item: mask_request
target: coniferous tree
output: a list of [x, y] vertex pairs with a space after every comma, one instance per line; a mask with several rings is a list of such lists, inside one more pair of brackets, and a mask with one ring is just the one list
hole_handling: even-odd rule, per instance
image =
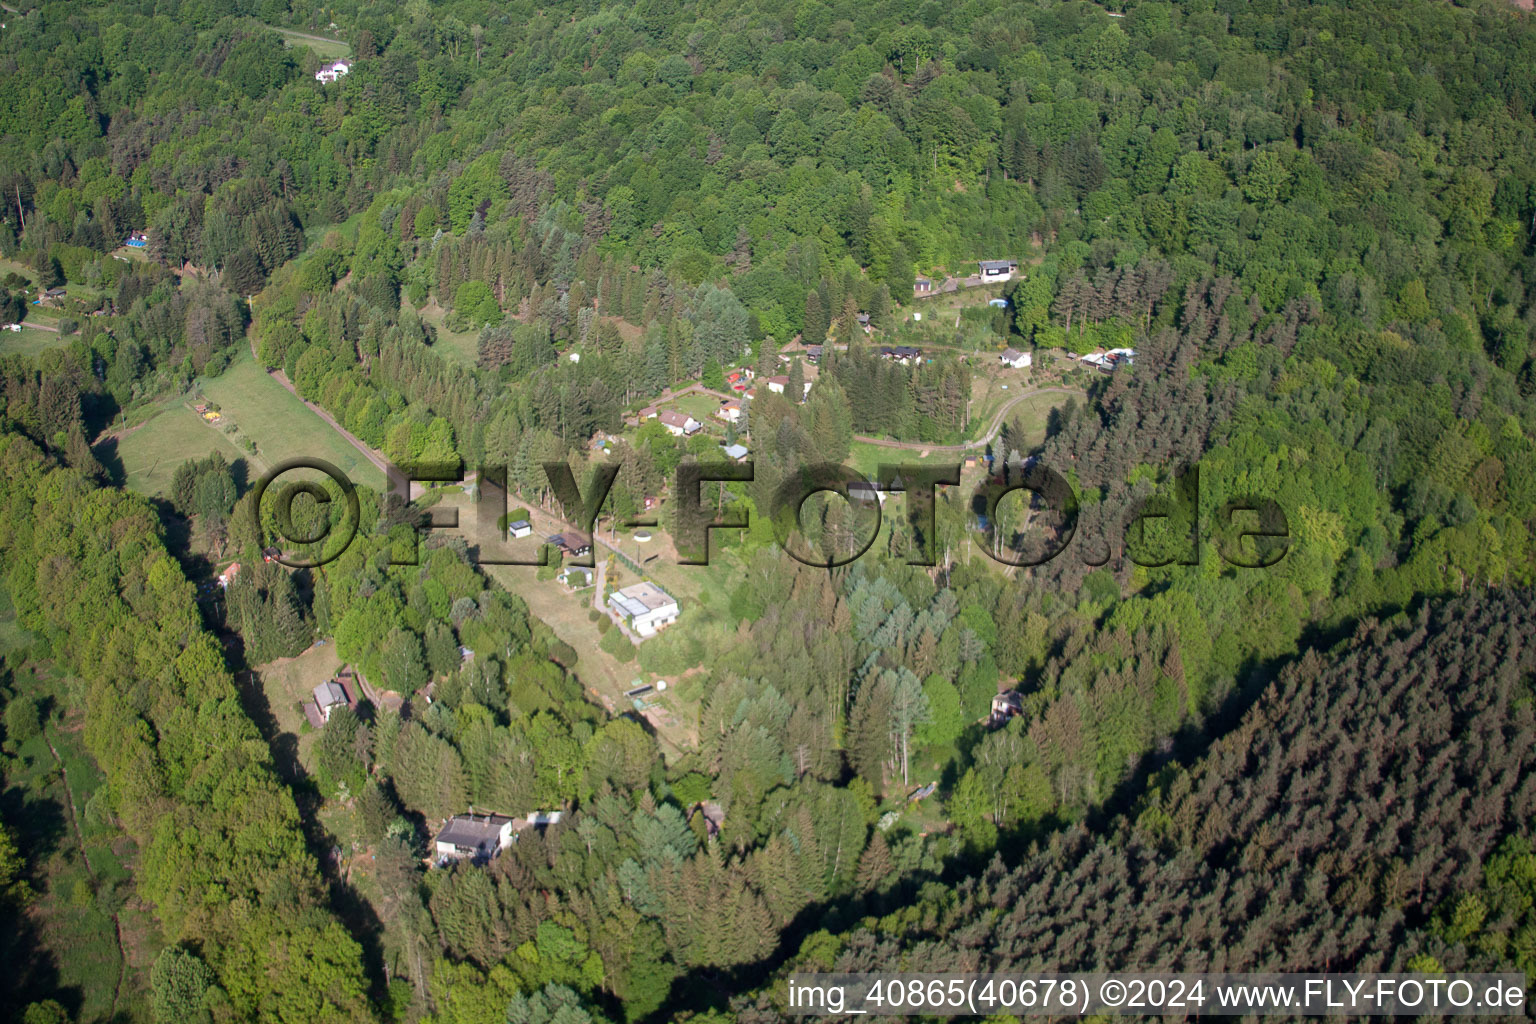
[[818, 291], [813, 289], [807, 293], [804, 311], [803, 341], [807, 344], [821, 344], [825, 341], [829, 325], [829, 316], [824, 304], [823, 296]]

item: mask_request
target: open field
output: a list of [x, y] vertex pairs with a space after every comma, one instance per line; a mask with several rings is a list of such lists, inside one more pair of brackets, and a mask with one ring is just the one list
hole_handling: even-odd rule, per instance
[[221, 429], [208, 425], [179, 398], [165, 401], [149, 421], [120, 438], [116, 445], [116, 455], [125, 470], [125, 484], [130, 490], [147, 495], [167, 495], [175, 468], [189, 459], [200, 459], [219, 450], [231, 464], [239, 459], [253, 460], [234, 445]]
[[20, 275], [28, 281], [30, 287], [36, 283], [36, 275], [33, 269], [25, 264], [9, 258], [0, 258], [0, 277], [13, 273]]
[[[968, 439], [978, 439], [978, 435], [989, 426], [1004, 403], [1042, 384], [1034, 368], [1016, 369], [1004, 366], [993, 357], [983, 355], [972, 359], [972, 363], [979, 363], [972, 378]], [[1037, 397], [1054, 400], [1054, 404], [1061, 404], [1069, 396], [1046, 394]]]
[[1034, 448], [1044, 443], [1051, 410], [1064, 405], [1075, 396], [1052, 392], [1044, 392], [1027, 397], [1008, 410], [1006, 421], [1020, 424], [1029, 447]]
[[723, 431], [724, 423], [715, 417], [714, 412], [720, 407], [720, 400], [713, 395], [691, 392], [664, 404], [664, 408], [672, 408], [691, 416], [705, 425]]
[[248, 351], [242, 349], [230, 366], [219, 377], [201, 379], [198, 383], [204, 396], [219, 406], [225, 418], [237, 424], [240, 433], [256, 442], [259, 460], [269, 466], [292, 457], [303, 456], [323, 459], [331, 463], [355, 483], [382, 490], [384, 482], [382, 473], [298, 398], [255, 364]]
[[457, 332], [450, 330], [445, 324], [447, 313], [434, 299], [416, 313], [424, 323], [430, 324], [437, 332], [437, 339], [433, 349], [454, 361], [471, 368], [477, 365], [480, 332], [476, 330]]
[[925, 453], [924, 449], [901, 449], [871, 444], [855, 440], [851, 445], [848, 465], [872, 480], [876, 478], [877, 467], [881, 464], [903, 464], [912, 463], [941, 465], [959, 463], [964, 456], [954, 452], [939, 451]]
[[148, 262], [149, 256], [145, 247], [129, 246], [125, 244], [113, 250], [110, 255], [116, 258], [120, 258], [129, 262]]
[[320, 244], [329, 232], [337, 230], [349, 243], [355, 243], [363, 213], [359, 212], [338, 223], [317, 223], [307, 226], [304, 231], [306, 242], [306, 251]]
[[19, 355], [29, 358], [35, 357], [43, 352], [64, 346], [67, 340], [55, 331], [46, 331], [24, 325], [20, 332], [0, 331], [0, 355]]
[[331, 61], [350, 58], [351, 54], [350, 46], [343, 41], [330, 39], [313, 34], [287, 29], [273, 27], [273, 30], [284, 38], [285, 45], [291, 48], [298, 46], [307, 47], [324, 61]]

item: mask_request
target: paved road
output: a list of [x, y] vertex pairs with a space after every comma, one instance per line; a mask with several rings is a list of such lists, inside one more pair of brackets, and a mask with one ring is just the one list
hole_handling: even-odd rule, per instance
[[[603, 596], [605, 592], [606, 566], [608, 559], [595, 559], [595, 584], [593, 591], [592, 607], [609, 618], [634, 646], [639, 646], [644, 640], [632, 632], [624, 622], [603, 604]], [[595, 538], [606, 547], [618, 551], [599, 538]]]

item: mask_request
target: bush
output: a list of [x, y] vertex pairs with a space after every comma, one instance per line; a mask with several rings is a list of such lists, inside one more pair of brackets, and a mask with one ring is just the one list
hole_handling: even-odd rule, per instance
[[610, 630], [603, 635], [599, 645], [602, 650], [616, 658], [620, 663], [627, 663], [634, 660], [636, 656], [636, 649], [621, 630]]
[[12, 747], [18, 747], [38, 735], [41, 730], [41, 716], [38, 702], [30, 697], [20, 696], [10, 701], [5, 710], [4, 719], [6, 737]]
[[613, 629], [613, 622], [611, 618], [594, 610], [593, 615], [597, 624], [597, 628], [600, 636], [605, 636]]
[[560, 640], [556, 639], [550, 642], [548, 646], [548, 654], [550, 658], [568, 670], [573, 669], [578, 661], [578, 655], [574, 648]]

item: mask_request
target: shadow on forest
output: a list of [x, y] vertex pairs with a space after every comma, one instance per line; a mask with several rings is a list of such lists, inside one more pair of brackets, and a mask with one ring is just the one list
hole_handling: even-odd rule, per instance
[[118, 452], [119, 439], [115, 437], [108, 437], [96, 443], [92, 448], [92, 452], [107, 474], [110, 482], [115, 487], [121, 488], [125, 486], [127, 472]]
[[[28, 913], [0, 910], [0, 961], [6, 965], [0, 985], [0, 1003], [12, 1006], [18, 1020], [21, 1008], [32, 1002], [48, 999], [56, 999], [73, 1013], [78, 1013], [83, 1001], [83, 993], [77, 988], [61, 988], [58, 962], [35, 918]], [[64, 808], [58, 801], [50, 799], [32, 799], [19, 787], [13, 786], [0, 793], [0, 815], [12, 831], [18, 848], [24, 852], [27, 865], [26, 882], [40, 895], [44, 887], [40, 867], [59, 850], [68, 830]]]
[[[364, 970], [374, 999], [381, 1002], [387, 995], [383, 948], [384, 925], [367, 899], [341, 877], [337, 843], [317, 818], [325, 800], [298, 758], [298, 736], [281, 730], [256, 670], [241, 667], [234, 673], [243, 708], [269, 746], [277, 774], [287, 784], [298, 810], [300, 825], [308, 849], [317, 860], [328, 889], [329, 902], [339, 920], [362, 949]], [[236, 635], [225, 640], [231, 664], [244, 665], [243, 645]]]
[[889, 912], [914, 900], [923, 886], [934, 882], [952, 884], [981, 869], [983, 865], [956, 860], [939, 873], [925, 872], [908, 875], [886, 892], [854, 895], [807, 906], [781, 931], [778, 948], [768, 960], [727, 969], [696, 968], [679, 974], [673, 981], [669, 997], [660, 1008], [644, 1019], [644, 1024], [663, 1024], [685, 1011], [727, 1010], [730, 995], [753, 991], [769, 980], [770, 976], [797, 954], [805, 938], [821, 929], [836, 934], [857, 925], [862, 918]]
[[[854, 895], [807, 906], [781, 931], [775, 952], [765, 960], [726, 970], [692, 969], [674, 979], [668, 1000], [645, 1020], [645, 1024], [660, 1024], [687, 1010], [727, 1009], [729, 996], [757, 989], [797, 955], [805, 938], [822, 929], [836, 934], [856, 926], [865, 917], [882, 915], [911, 904], [929, 882], [952, 886], [985, 870], [987, 860], [963, 857], [948, 862], [941, 871], [907, 875], [886, 892]], [[1150, 753], [1082, 820], [1091, 829], [1102, 832], [1115, 818], [1132, 811], [1156, 773], [1171, 765], [1191, 767], [1238, 724], [1281, 671], [1311, 650], [1327, 652], [1356, 633], [1358, 619], [1326, 626], [1313, 626], [1302, 633], [1296, 654], [1265, 660], [1253, 659], [1243, 665], [1236, 677], [1241, 680], [1204, 720], [1204, 727], [1189, 726], [1175, 735], [1166, 753]], [[1008, 868], [1016, 867], [1041, 842], [1072, 823], [1053, 814], [1029, 826], [999, 833], [996, 855]], [[946, 767], [942, 784], [952, 786], [965, 768], [963, 757]], [[1372, 618], [1384, 620], [1414, 608], [1380, 609]]]

